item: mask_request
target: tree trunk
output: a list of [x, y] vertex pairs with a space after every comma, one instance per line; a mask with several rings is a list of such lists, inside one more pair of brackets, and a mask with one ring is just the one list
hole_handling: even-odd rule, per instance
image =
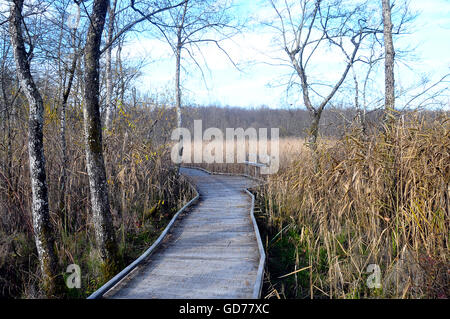
[[[177, 128], [181, 128], [182, 124], [181, 100], [180, 74], [181, 68], [181, 44], [179, 43], [177, 44], [176, 57], [176, 71], [175, 82], [176, 98], [176, 102], [177, 124]], [[177, 167], [178, 167], [178, 172], [179, 170], [182, 156], [183, 152], [183, 146], [181, 141], [180, 140], [178, 152], [179, 159]]]
[[67, 223], [66, 205], [65, 196], [66, 190], [67, 168], [67, 163], [68, 161], [67, 156], [66, 133], [66, 104], [68, 103], [63, 101], [61, 105], [60, 118], [60, 130], [61, 152], [61, 160], [62, 164], [61, 167], [60, 190], [60, 195], [59, 206], [64, 225], [68, 224]]
[[102, 143], [102, 131], [99, 104], [99, 68], [100, 48], [102, 32], [104, 27], [106, 13], [108, 6], [108, 0], [95, 0], [93, 6], [93, 10], [91, 16], [91, 23], [88, 31], [85, 49], [85, 69], [84, 108], [83, 107], [86, 151], [87, 169], [89, 177], [91, 202], [96, 238], [103, 262], [102, 269], [104, 280], [110, 278], [117, 270], [117, 247], [110, 209], [103, 154]]
[[32, 194], [32, 214], [34, 235], [37, 249], [45, 292], [49, 296], [53, 295], [56, 291], [59, 276], [57, 270], [57, 258], [54, 243], [54, 231], [50, 220], [48, 200], [48, 192], [46, 180], [45, 163], [43, 148], [43, 114], [44, 110], [42, 98], [35, 84], [30, 71], [30, 67], [22, 33], [22, 18], [23, 0], [15, 0], [12, 4], [11, 8], [10, 33], [17, 73], [22, 89], [25, 94], [29, 104], [29, 114], [28, 143], [29, 159]]
[[[177, 128], [180, 129], [182, 125], [181, 94], [181, 86], [180, 82], [181, 74], [181, 54], [184, 43], [183, 42], [183, 38], [184, 24], [187, 12], [188, 6], [188, 0], [184, 4], [182, 13], [181, 20], [177, 27], [177, 42], [175, 50], [176, 60], [175, 88], [176, 92], [176, 102], [177, 124]], [[178, 147], [178, 156], [177, 173], [179, 174], [180, 167], [183, 154], [183, 145], [184, 141], [180, 140]]]
[[391, 8], [389, 0], [382, 0], [383, 19], [384, 29], [385, 62], [385, 119], [386, 121], [392, 118], [392, 112], [395, 108], [394, 78], [394, 61], [395, 53], [393, 43], [392, 34], [392, 30], [393, 26], [391, 20]]
[[308, 134], [308, 142], [309, 146], [313, 152], [314, 153], [316, 153], [317, 149], [317, 140], [321, 115], [321, 111], [317, 111], [313, 110], [315, 111], [310, 111], [311, 123]]
[[6, 73], [4, 69], [0, 70], [1, 74], [2, 99], [1, 107], [3, 108], [3, 128], [6, 139], [4, 142], [6, 145], [6, 149], [4, 162], [4, 166], [3, 168], [6, 173], [6, 177], [9, 182], [8, 185], [8, 195], [12, 190], [10, 186], [11, 184], [12, 156], [12, 150], [11, 131], [10, 114], [10, 110], [13, 106], [11, 102], [8, 97], [6, 90], [6, 82], [5, 75]]
[[121, 55], [123, 47], [122, 42], [119, 38], [118, 43], [116, 62], [119, 68], [118, 72], [119, 86], [118, 95], [120, 104], [123, 105], [125, 90], [125, 82], [124, 80], [125, 76], [124, 74], [122, 60]]
[[74, 76], [76, 71], [78, 57], [78, 53], [75, 49], [71, 67], [69, 71], [69, 77], [67, 87], [63, 93], [61, 106], [60, 121], [60, 129], [61, 151], [62, 169], [60, 183], [60, 200], [59, 204], [60, 210], [62, 214], [64, 225], [67, 225], [68, 218], [66, 209], [65, 200], [66, 187], [67, 173], [67, 166], [68, 160], [67, 156], [66, 133], [66, 109], [68, 100], [71, 90], [73, 83]]
[[354, 103], [356, 111], [356, 115], [357, 123], [358, 123], [363, 134], [364, 137], [366, 133], [366, 128], [365, 113], [361, 107], [359, 95], [360, 91], [359, 90], [359, 85], [355, 70], [354, 71], [354, 67], [352, 64], [352, 72], [353, 78], [355, 85], [355, 92]]
[[[106, 49], [106, 108], [105, 125], [107, 130], [111, 129], [111, 124], [113, 115], [112, 94], [113, 89], [112, 70], [112, 44]], [[108, 12], [109, 16], [108, 29], [108, 43], [112, 42], [114, 30], [115, 14], [117, 0], [114, 0], [112, 6], [110, 6]]]

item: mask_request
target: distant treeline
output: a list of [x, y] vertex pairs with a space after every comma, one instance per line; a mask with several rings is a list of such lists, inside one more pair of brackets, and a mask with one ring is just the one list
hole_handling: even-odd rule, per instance
[[[278, 127], [280, 137], [307, 137], [307, 130], [310, 125], [310, 115], [306, 109], [273, 109], [264, 106], [255, 108], [210, 106], [187, 106], [183, 108], [183, 126], [193, 132], [194, 120], [202, 119], [203, 130], [210, 127], [215, 127], [221, 129], [224, 133], [226, 128], [274, 128]], [[331, 107], [324, 110], [320, 123], [319, 135], [330, 137], [336, 137], [341, 136], [351, 128], [356, 127], [357, 119], [357, 112], [355, 108], [349, 107]], [[369, 132], [380, 127], [383, 114], [383, 109], [366, 112], [365, 118], [367, 127]], [[445, 111], [430, 111], [430, 110], [415, 112], [409, 110], [397, 113], [399, 116], [404, 115], [405, 121], [411, 113], [418, 113], [422, 116], [427, 119], [435, 118]], [[152, 113], [156, 115], [159, 112], [157, 107]], [[168, 116], [167, 119], [174, 119], [174, 115]], [[168, 125], [161, 123], [161, 126], [167, 128]], [[174, 110], [170, 110], [169, 113], [174, 113]]]

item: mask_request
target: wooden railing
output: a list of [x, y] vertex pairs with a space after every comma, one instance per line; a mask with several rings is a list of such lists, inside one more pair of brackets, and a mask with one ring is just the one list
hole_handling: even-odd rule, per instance
[[[260, 157], [256, 154], [247, 154], [246, 162], [245, 160], [244, 163], [244, 174], [253, 177], [257, 179], [264, 179], [265, 175], [261, 174], [261, 169], [263, 168], [267, 168], [269, 165], [260, 162]], [[250, 156], [251, 157], [258, 159], [255, 161], [249, 161]]]

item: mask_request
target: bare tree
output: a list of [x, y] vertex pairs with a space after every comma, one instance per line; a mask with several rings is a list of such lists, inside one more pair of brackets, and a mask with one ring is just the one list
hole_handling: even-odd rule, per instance
[[[364, 3], [359, 3], [351, 7], [341, 1], [324, 1], [320, 0], [310, 1], [304, 0], [299, 2], [270, 0], [271, 5], [275, 12], [278, 23], [272, 26], [281, 36], [282, 47], [288, 57], [288, 63], [293, 67], [295, 76], [299, 79], [303, 102], [310, 114], [311, 122], [308, 134], [308, 143], [312, 149], [316, 151], [319, 124], [323, 110], [334, 96], [344, 81], [353, 64], [358, 60], [357, 54], [362, 42], [371, 31], [369, 27], [369, 20], [364, 14]], [[344, 65], [336, 82], [329, 84], [318, 84], [330, 88], [329, 92], [319, 91], [308, 77], [308, 65], [320, 49], [330, 45], [341, 52], [344, 59]], [[314, 103], [311, 95], [315, 95], [318, 102]]]
[[134, 20], [125, 26], [112, 37], [110, 37], [102, 50], [100, 47], [110, 0], [93, 0], [92, 11], [89, 15], [89, 27], [84, 48], [84, 105], [83, 109], [87, 168], [89, 177], [92, 212], [97, 241], [103, 262], [103, 274], [105, 280], [117, 271], [118, 253], [110, 208], [103, 153], [102, 130], [100, 111], [100, 55], [106, 51], [123, 35], [137, 24], [160, 12], [176, 7], [178, 4], [172, 7], [168, 6], [154, 10], [140, 18]]
[[22, 14], [24, 4], [24, 0], [14, 0], [11, 5], [10, 18], [10, 34], [17, 74], [20, 81], [21, 87], [29, 103], [29, 119], [28, 144], [30, 171], [32, 191], [32, 207], [33, 227], [36, 245], [38, 253], [44, 286], [47, 295], [52, 295], [55, 293], [57, 286], [56, 278], [59, 277], [57, 269], [57, 258], [54, 243], [54, 231], [50, 220], [47, 185], [45, 167], [45, 159], [43, 145], [43, 101], [39, 91], [37, 88], [30, 71], [30, 56], [31, 52], [27, 52], [25, 48], [25, 42], [22, 33], [22, 23], [23, 19]]
[[[360, 60], [365, 68], [355, 70], [355, 66], [352, 64], [352, 72], [354, 83], [354, 89], [355, 95], [354, 100], [354, 104], [357, 114], [357, 122], [361, 129], [364, 136], [366, 136], [368, 132], [367, 121], [366, 117], [368, 112], [369, 105], [371, 104], [368, 100], [369, 85], [377, 65], [384, 58], [384, 54], [381, 51], [382, 48], [378, 41], [370, 41], [369, 47], [365, 48], [367, 53]], [[374, 88], [370, 88], [373, 96]], [[362, 77], [361, 84], [358, 76]]]
[[[189, 59], [200, 71], [204, 80], [204, 76], [201, 65], [196, 53], [201, 54], [200, 44], [205, 43], [212, 43], [229, 58], [230, 62], [235, 65], [221, 44], [223, 40], [228, 39], [240, 31], [239, 23], [232, 18], [229, 12], [232, 8], [231, 1], [193, 0], [186, 0], [179, 6], [169, 11], [164, 15], [150, 21], [154, 25], [158, 28], [163, 37], [170, 46], [175, 58], [175, 104], [177, 116], [177, 127], [182, 127], [182, 100], [181, 73], [183, 66], [183, 52], [187, 53]], [[179, 143], [179, 157], [182, 158], [182, 143]], [[173, 6], [172, 0], [166, 0], [165, 6]]]
[[[120, 54], [123, 46], [124, 39], [127, 33], [133, 31], [134, 28], [142, 22], [147, 21], [152, 22], [158, 14], [162, 14], [163, 12], [172, 10], [184, 4], [188, 0], [182, 0], [175, 2], [162, 1], [158, 3], [147, 1], [137, 1], [140, 3], [148, 4], [144, 13], [135, 6], [135, 0], [131, 0], [129, 5], [120, 6], [121, 3], [116, 0], [113, 0], [108, 9], [107, 38], [104, 47], [100, 50], [101, 54], [106, 53], [105, 61], [106, 65], [105, 69], [106, 85], [105, 127], [110, 130], [114, 112], [114, 105], [112, 99], [114, 89], [114, 85], [112, 67], [112, 50], [116, 44], [118, 48], [116, 58], [119, 69], [123, 71], [123, 67]], [[119, 76], [120, 88], [121, 91], [119, 95], [123, 101], [124, 90], [126, 81]], [[138, 12], [140, 18], [128, 13], [131, 6], [134, 10], [130, 12]], [[119, 22], [123, 23], [119, 27]]]
[[84, 102], [83, 112], [84, 116], [84, 132], [85, 136], [87, 169], [89, 177], [90, 190], [93, 219], [97, 241], [103, 262], [103, 274], [106, 279], [115, 273], [117, 269], [117, 247], [110, 209], [107, 186], [102, 144], [102, 132], [99, 102], [99, 70], [100, 48], [101, 41], [109, 0], [95, 0], [93, 4], [84, 52], [84, 69], [85, 73]]
[[[113, 109], [112, 100], [113, 87], [112, 68], [112, 45], [106, 49], [106, 106], [105, 125], [106, 129], [110, 129], [112, 117], [112, 107]], [[108, 23], [107, 34], [108, 42], [112, 41], [114, 33], [115, 19], [117, 3], [117, 0], [113, 0], [112, 4], [110, 4], [108, 11], [109, 18]]]
[[74, 14], [74, 12], [68, 12], [70, 1], [66, 1], [54, 2], [55, 10], [54, 16], [48, 18], [51, 26], [55, 29], [59, 29], [58, 41], [56, 49], [53, 45], [45, 44], [41, 51], [43, 51], [47, 60], [50, 64], [54, 64], [57, 68], [58, 81], [56, 101], [59, 110], [60, 128], [61, 162], [61, 171], [59, 187], [60, 194], [59, 199], [59, 208], [62, 220], [65, 226], [68, 219], [66, 212], [66, 183], [68, 176], [68, 168], [67, 170], [68, 161], [66, 137], [66, 116], [69, 99], [75, 79], [76, 70], [82, 55], [82, 38], [78, 31], [78, 21], [71, 21], [71, 23], [67, 23], [70, 14]]

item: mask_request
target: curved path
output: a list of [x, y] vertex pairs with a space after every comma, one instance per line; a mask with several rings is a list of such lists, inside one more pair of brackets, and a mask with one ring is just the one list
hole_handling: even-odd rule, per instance
[[195, 185], [200, 195], [198, 201], [179, 216], [159, 247], [117, 284], [104, 294], [103, 298], [212, 298], [259, 298], [262, 283], [264, 260], [264, 254], [253, 214], [253, 196], [244, 189], [255, 185], [254, 180], [241, 176], [217, 175], [208, 173], [199, 169], [181, 168], [181, 173], [189, 178]]

